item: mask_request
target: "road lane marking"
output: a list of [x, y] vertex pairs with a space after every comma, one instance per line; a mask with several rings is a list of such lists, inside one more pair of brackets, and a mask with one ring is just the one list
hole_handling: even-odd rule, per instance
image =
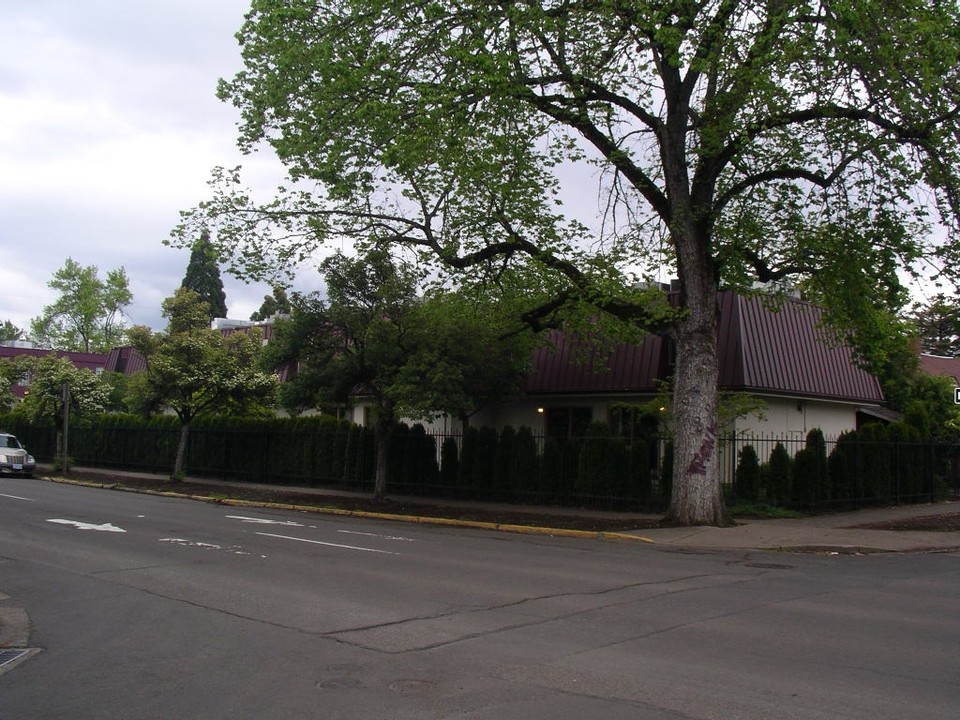
[[347, 534], [365, 536], [394, 541], [415, 542], [416, 540], [399, 536], [386, 535], [374, 533], [346, 530], [339, 530], [336, 532], [343, 534]]
[[108, 523], [98, 524], [100, 525], [78, 521], [65, 519], [48, 519], [47, 522], [74, 526], [78, 530], [92, 530], [104, 532], [125, 533], [126, 530]]
[[0, 493], [0, 497], [4, 497], [19, 500], [32, 502], [36, 500], [28, 498], [12, 495]]
[[381, 554], [399, 554], [394, 552], [356, 546], [332, 543], [320, 541], [281, 535], [270, 533], [258, 532], [257, 535], [278, 538], [331, 547]]
[[262, 524], [280, 525], [298, 527], [304, 527], [303, 524], [292, 521], [283, 521], [261, 518], [243, 516], [227, 515], [227, 519], [236, 519], [245, 523]]
[[204, 550], [212, 550], [221, 551], [237, 555], [249, 555], [252, 554], [242, 549], [242, 546], [233, 546], [226, 548], [216, 544], [190, 540], [182, 538], [159, 538], [158, 542], [174, 544], [185, 547], [195, 547]]

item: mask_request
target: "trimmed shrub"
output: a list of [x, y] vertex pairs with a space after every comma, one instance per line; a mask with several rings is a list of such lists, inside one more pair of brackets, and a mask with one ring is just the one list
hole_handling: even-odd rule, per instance
[[762, 468], [761, 479], [767, 502], [773, 505], [787, 505], [790, 501], [793, 478], [793, 461], [782, 443], [777, 442], [772, 450], [768, 463]]
[[857, 433], [857, 464], [861, 473], [863, 492], [863, 499], [868, 502], [886, 501], [890, 497], [891, 479], [891, 454], [889, 450], [889, 440], [885, 426], [879, 423], [871, 423], [864, 425]]
[[828, 458], [828, 467], [834, 499], [843, 502], [848, 502], [858, 499], [862, 494], [856, 465], [857, 435], [855, 431], [848, 431], [839, 436]]
[[756, 451], [752, 445], [745, 445], [740, 451], [738, 457], [738, 465], [735, 472], [734, 493], [737, 500], [741, 502], [755, 503], [759, 500], [760, 484], [760, 465]]
[[515, 486], [516, 466], [516, 442], [517, 434], [515, 429], [509, 425], [505, 425], [500, 432], [496, 456], [494, 462], [494, 468], [492, 482], [492, 487], [498, 491], [505, 492]]
[[655, 462], [651, 463], [651, 445], [641, 438], [634, 438], [629, 450], [629, 485], [626, 492], [627, 497], [638, 500], [644, 508], [650, 509], [653, 498], [653, 492], [652, 481]]
[[539, 464], [538, 459], [537, 444], [532, 431], [529, 427], [523, 426], [517, 430], [515, 446], [515, 456], [512, 481], [512, 487], [515, 491], [528, 492], [537, 489]]
[[456, 487], [460, 476], [460, 466], [459, 449], [456, 438], [452, 437], [446, 437], [441, 446], [440, 482], [443, 487]]

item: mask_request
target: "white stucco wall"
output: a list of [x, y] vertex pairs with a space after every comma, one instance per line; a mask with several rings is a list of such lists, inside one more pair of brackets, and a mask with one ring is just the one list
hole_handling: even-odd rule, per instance
[[859, 405], [810, 399], [766, 397], [767, 406], [763, 419], [753, 416], [736, 420], [736, 434], [785, 437], [789, 439], [804, 440], [808, 431], [819, 428], [827, 439], [834, 439], [843, 432], [856, 429], [856, 413]]
[[[819, 428], [828, 440], [832, 440], [842, 433], [856, 428], [857, 404], [781, 397], [764, 397], [767, 406], [762, 418], [753, 415], [738, 419], [733, 428], [720, 434], [729, 435], [784, 438], [795, 443], [802, 443], [811, 429]], [[550, 398], [520, 398], [508, 405], [479, 412], [470, 419], [471, 427], [528, 427], [536, 434], [543, 434], [546, 429], [546, 413], [539, 411], [551, 408], [590, 408], [592, 421], [608, 421], [611, 406], [625, 402], [645, 402], [649, 397], [617, 397], [559, 396]], [[420, 422], [431, 432], [453, 434], [461, 432], [460, 422], [454, 418], [441, 416], [431, 421], [407, 419], [407, 423]], [[370, 402], [358, 401], [347, 413], [347, 419], [362, 425], [371, 422]]]

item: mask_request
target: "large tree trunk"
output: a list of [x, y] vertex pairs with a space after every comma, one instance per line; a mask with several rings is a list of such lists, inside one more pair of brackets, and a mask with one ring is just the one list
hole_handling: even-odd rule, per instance
[[729, 525], [729, 519], [724, 505], [720, 481], [718, 422], [718, 319], [717, 290], [708, 270], [690, 282], [682, 282], [681, 305], [687, 312], [677, 326], [676, 339], [677, 350], [673, 408], [674, 436], [674, 468], [671, 503], [666, 520], [683, 525]]

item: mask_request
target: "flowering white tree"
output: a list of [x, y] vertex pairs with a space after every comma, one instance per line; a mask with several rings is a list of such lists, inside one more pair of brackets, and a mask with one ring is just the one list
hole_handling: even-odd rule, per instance
[[244, 412], [255, 406], [272, 405], [276, 396], [277, 378], [260, 369], [260, 337], [258, 332], [236, 332], [227, 336], [209, 327], [208, 307], [193, 290], [181, 288], [163, 303], [163, 315], [170, 321], [165, 332], [154, 333], [141, 325], [130, 330], [132, 344], [146, 359], [147, 370], [133, 379], [131, 393], [136, 408], [143, 412], [154, 412], [169, 408], [178, 416], [182, 427], [171, 480], [182, 480], [190, 424], [199, 417], [219, 413]]

